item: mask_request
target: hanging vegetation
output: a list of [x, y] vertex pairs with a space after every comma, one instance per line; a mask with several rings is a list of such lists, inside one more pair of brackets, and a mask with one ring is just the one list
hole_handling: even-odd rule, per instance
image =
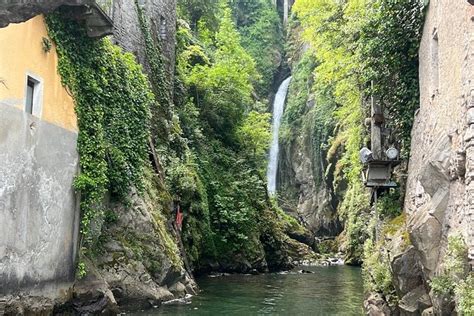
[[148, 80], [132, 54], [124, 53], [108, 39], [96, 40], [88, 38], [83, 27], [76, 23], [63, 18], [58, 13], [47, 16], [48, 33], [56, 44], [59, 57], [59, 70], [63, 83], [71, 92], [75, 101], [79, 129], [78, 144], [81, 171], [75, 180], [75, 189], [81, 193], [81, 231], [84, 250], [88, 248], [101, 232], [92, 235], [91, 222], [102, 218], [104, 214], [102, 203], [105, 193], [109, 192], [118, 199], [124, 200], [132, 186], [143, 188], [143, 173], [148, 160], [147, 147], [149, 134], [150, 108], [154, 103], [154, 96], [149, 87]]

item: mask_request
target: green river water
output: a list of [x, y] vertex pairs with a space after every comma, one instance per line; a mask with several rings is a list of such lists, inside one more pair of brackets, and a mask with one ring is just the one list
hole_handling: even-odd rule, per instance
[[332, 266], [330, 267], [304, 267], [304, 269], [314, 272], [310, 274], [292, 273], [284, 274], [246, 275], [231, 275], [219, 277], [205, 277], [197, 280], [202, 292], [192, 298], [192, 303], [184, 305], [166, 305], [154, 310], [140, 312], [132, 315], [271, 315], [364, 315], [363, 308], [363, 290], [360, 269], [346, 266]]

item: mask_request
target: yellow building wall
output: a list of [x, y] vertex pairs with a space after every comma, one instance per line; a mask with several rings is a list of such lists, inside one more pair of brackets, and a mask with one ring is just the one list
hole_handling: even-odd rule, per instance
[[38, 77], [42, 79], [43, 85], [41, 119], [72, 131], [77, 131], [77, 122], [73, 100], [61, 83], [61, 78], [57, 71], [58, 57], [54, 44], [49, 52], [43, 51], [43, 37], [48, 38], [44, 16], [40, 15], [33, 18], [24, 23], [12, 24], [4, 28], [0, 28], [0, 79], [5, 83], [0, 85], [0, 106], [10, 105], [24, 111], [26, 94], [26, 74], [31, 74], [33, 78]]

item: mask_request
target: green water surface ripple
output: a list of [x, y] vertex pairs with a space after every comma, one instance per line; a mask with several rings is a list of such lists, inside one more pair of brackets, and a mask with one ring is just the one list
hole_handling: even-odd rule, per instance
[[202, 291], [199, 295], [192, 298], [192, 303], [185, 305], [171, 305], [163, 306], [157, 309], [136, 313], [132, 315], [283, 315], [364, 315], [362, 306], [363, 302], [363, 287], [359, 268], [344, 266], [335, 266], [331, 267], [303, 267], [315, 273], [308, 274], [298, 274], [292, 273], [284, 274], [246, 275], [231, 275], [219, 277], [206, 277], [197, 280]]

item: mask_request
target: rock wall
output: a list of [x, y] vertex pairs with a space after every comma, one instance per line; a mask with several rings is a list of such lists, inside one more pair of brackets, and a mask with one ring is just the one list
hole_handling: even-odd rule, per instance
[[[177, 15], [176, 10], [176, 0], [152, 0], [148, 1], [139, 1], [149, 22], [154, 39], [159, 42], [164, 56], [167, 69], [170, 78], [174, 77], [175, 55], [175, 43]], [[148, 66], [146, 61], [144, 41], [138, 18], [135, 1], [131, 0], [114, 0], [111, 7], [108, 12], [114, 23], [114, 33], [113, 38], [116, 43], [127, 51], [134, 53], [137, 57], [139, 62], [143, 64], [147, 70]], [[174, 81], [170, 79], [170, 84]]]
[[414, 279], [413, 275], [420, 275], [419, 288], [412, 290], [403, 297], [400, 306], [403, 312], [422, 311], [420, 306], [427, 307], [422, 301], [435, 305], [435, 313], [441, 314], [441, 308], [432, 293], [427, 297], [430, 288], [429, 281], [443, 269], [443, 260], [449, 235], [461, 235], [469, 246], [472, 259], [474, 248], [474, 224], [473, 220], [474, 198], [474, 93], [474, 7], [466, 1], [453, 1], [431, 0], [427, 12], [419, 54], [420, 58], [420, 108], [416, 113], [412, 136], [412, 146], [409, 168], [405, 209], [408, 216], [408, 230], [413, 247], [402, 256], [401, 260], [413, 267], [419, 267], [406, 275], [395, 269], [395, 277], [400, 284]]
[[93, 0], [64, 0], [60, 1], [54, 0], [24, 0], [22, 1], [0, 1], [0, 28], [6, 26], [10, 23], [17, 23], [25, 21], [37, 15], [50, 13], [62, 5], [80, 6], [81, 5], [93, 3]]
[[171, 224], [167, 222], [163, 215], [163, 206], [158, 191], [151, 182], [147, 182], [146, 192], [141, 194], [134, 192], [129, 195], [130, 205], [125, 206], [120, 203], [109, 203], [107, 208], [113, 211], [114, 217], [106, 221], [102, 230], [101, 241], [97, 244], [96, 254], [86, 260], [87, 268], [87, 273], [84, 279], [79, 280], [74, 284], [73, 299], [62, 309], [76, 313], [100, 313], [117, 311], [119, 305], [121, 310], [130, 310], [145, 309], [160, 305], [164, 301], [170, 300], [174, 298], [182, 298], [187, 294], [195, 294], [197, 287], [191, 275], [185, 270], [182, 255], [177, 245], [177, 236]]
[[[111, 223], [105, 224], [101, 238], [105, 241], [99, 254], [87, 263], [89, 272], [84, 280], [77, 282], [74, 289], [75, 299], [67, 309], [76, 312], [91, 312], [115, 311], [117, 305], [126, 309], [142, 309], [160, 305], [163, 301], [182, 297], [186, 294], [195, 294], [197, 287], [190, 273], [185, 268], [182, 249], [178, 247], [180, 243], [171, 224], [166, 222], [163, 214], [169, 212], [171, 207], [169, 201], [163, 201], [165, 193], [156, 191], [160, 185], [154, 183], [148, 185], [148, 192], [144, 194], [131, 193], [130, 205], [126, 207], [118, 202], [109, 206], [117, 218]], [[115, 0], [107, 6], [102, 6], [114, 23], [113, 41], [126, 51], [134, 54], [143, 66], [148, 75], [152, 76], [146, 56], [146, 48], [135, 1], [127, 0]], [[148, 1], [137, 1], [150, 25], [153, 38], [162, 49], [166, 70], [171, 79], [174, 73], [176, 25], [176, 0], [152, 0]], [[92, 296], [94, 300], [87, 300]]]
[[465, 240], [472, 246], [473, 228], [470, 218], [474, 204], [472, 200], [474, 187], [472, 181], [474, 174], [474, 152], [472, 146], [474, 115], [474, 62], [472, 58], [474, 51], [474, 7], [466, 1], [439, 1], [430, 1], [423, 32], [423, 36], [420, 49], [420, 87], [421, 97], [420, 108], [416, 114], [414, 127], [412, 133], [412, 148], [410, 160], [405, 209], [409, 216], [411, 238], [420, 253], [426, 279], [431, 278], [440, 266], [439, 258], [442, 253], [448, 235], [456, 233], [462, 234]]
[[[279, 162], [279, 174], [278, 181], [279, 191], [284, 199], [282, 206], [285, 211], [297, 219], [316, 236], [323, 237], [333, 237], [338, 235], [342, 230], [336, 212], [335, 198], [330, 188], [326, 182], [322, 174], [315, 174], [315, 169], [313, 164], [319, 164], [326, 165], [324, 156], [320, 157], [313, 157], [312, 149], [313, 145], [310, 140], [311, 136], [302, 131], [292, 142], [281, 147], [281, 154]], [[324, 179], [317, 183], [316, 178]]]
[[326, 122], [327, 118], [321, 116], [321, 112], [327, 112], [331, 110], [324, 110], [322, 104], [316, 104], [315, 97], [312, 92], [314, 69], [313, 59], [307, 55], [309, 45], [302, 40], [302, 30], [294, 24], [293, 29], [288, 30], [288, 47], [287, 56], [292, 75], [280, 132], [280, 153], [277, 180], [277, 189], [283, 209], [302, 223], [314, 235], [320, 237], [335, 237], [343, 230], [337, 214], [337, 202], [332, 185], [332, 178], [325, 175], [328, 164], [326, 156], [327, 152], [322, 145], [327, 143], [328, 134], [326, 130], [330, 124]]

